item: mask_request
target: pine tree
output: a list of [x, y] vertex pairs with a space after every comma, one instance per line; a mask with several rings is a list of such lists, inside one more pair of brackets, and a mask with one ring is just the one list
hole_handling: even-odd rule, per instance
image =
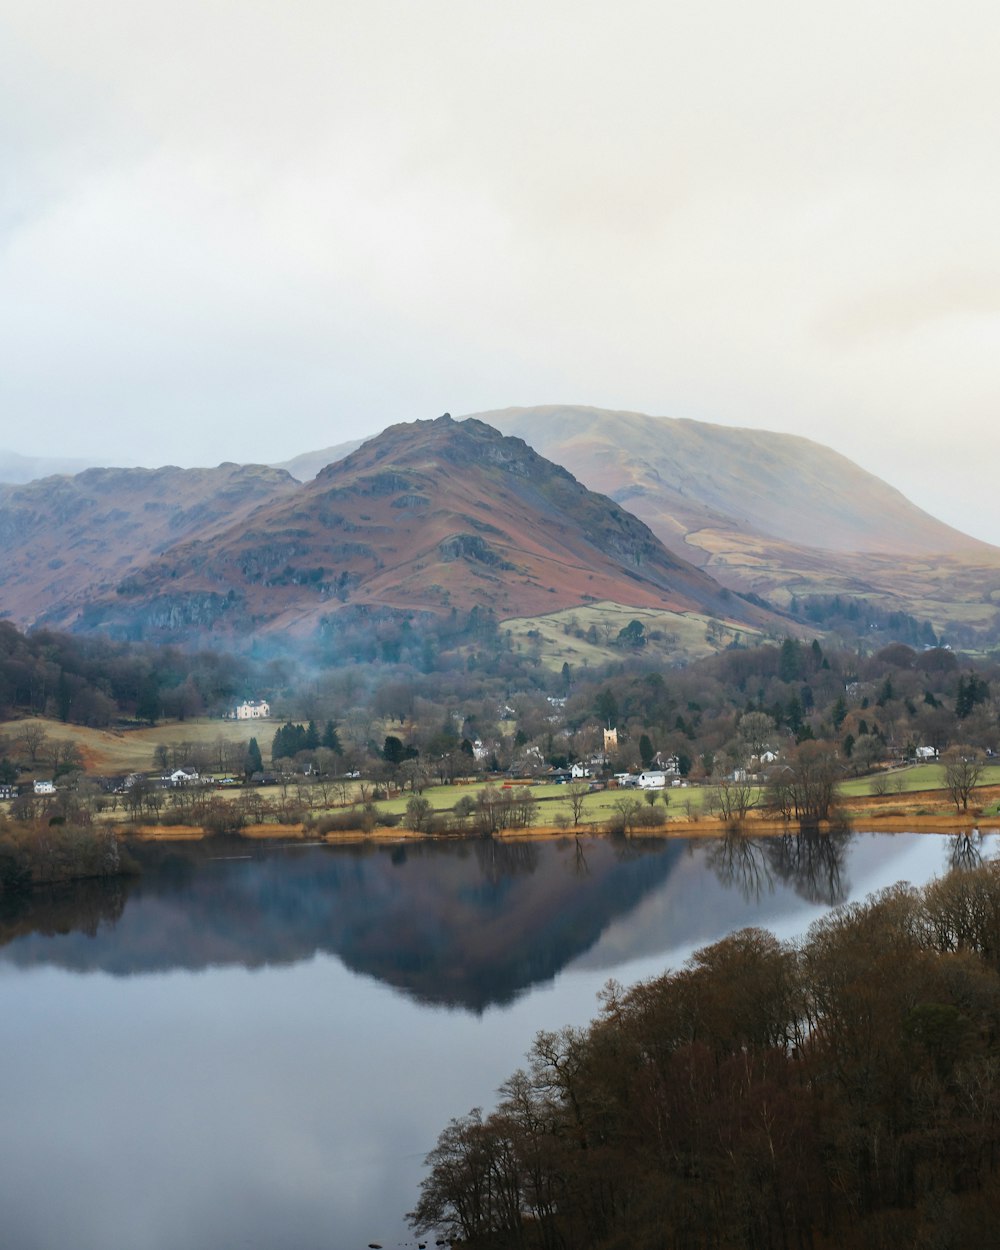
[[244, 762], [244, 773], [245, 777], [249, 778], [255, 773], [263, 771], [263, 762], [261, 752], [256, 738], [252, 737], [249, 741]]

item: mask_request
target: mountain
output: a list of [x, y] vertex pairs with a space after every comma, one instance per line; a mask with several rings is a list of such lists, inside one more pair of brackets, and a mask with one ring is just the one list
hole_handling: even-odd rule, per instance
[[357, 439], [316, 451], [303, 453], [287, 461], [272, 465], [272, 467], [286, 471], [298, 481], [305, 482], [312, 479], [329, 464], [340, 461], [360, 447], [365, 440]]
[[341, 461], [324, 468], [314, 480], [245, 514], [237, 523], [168, 548], [124, 579], [115, 592], [90, 602], [80, 625], [157, 637], [209, 629], [235, 635], [282, 630], [307, 633], [343, 604], [444, 614], [482, 607], [498, 617], [530, 616], [597, 601], [706, 614], [747, 624], [768, 622], [768, 615], [725, 590], [711, 577], [668, 551], [644, 524], [609, 499], [584, 488], [568, 471], [478, 420], [457, 422], [448, 417], [390, 427]]
[[31, 456], [26, 456], [0, 448], [0, 483], [11, 484], [22, 484], [42, 478], [56, 475], [79, 473], [90, 467], [95, 467], [95, 462], [81, 459]]
[[708, 423], [585, 407], [551, 406], [473, 414], [504, 432], [525, 439], [543, 455], [554, 458], [592, 487], [629, 506], [659, 534], [683, 538], [697, 563], [714, 552], [711, 531], [719, 530], [842, 553], [875, 552], [915, 555], [983, 551], [989, 546], [951, 528], [909, 502], [901, 493], [830, 448], [798, 436]]
[[577, 406], [508, 409], [476, 415], [509, 434], [525, 438], [538, 452], [558, 460], [587, 485], [606, 494], [642, 518], [666, 545], [736, 590], [755, 593], [784, 608], [805, 595], [859, 599], [927, 621], [969, 645], [1000, 637], [1000, 614], [992, 601], [1000, 568], [1000, 550], [949, 527], [912, 504], [900, 492], [827, 447], [792, 435]]
[[299, 489], [293, 478], [280, 470], [227, 463], [212, 469], [89, 469], [74, 476], [53, 476], [19, 486], [0, 486], [0, 600], [4, 616], [25, 627], [46, 618], [55, 625], [72, 619], [86, 600], [112, 589], [156, 553], [193, 534], [206, 538], [263, 502]]

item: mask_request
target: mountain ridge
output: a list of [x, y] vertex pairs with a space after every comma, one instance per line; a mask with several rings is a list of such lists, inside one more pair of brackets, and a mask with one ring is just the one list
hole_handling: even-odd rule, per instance
[[342, 604], [441, 613], [487, 608], [499, 617], [531, 615], [601, 600], [721, 615], [744, 623], [764, 621], [767, 614], [733, 596], [709, 576], [667, 550], [643, 523], [618, 505], [581, 485], [567, 470], [479, 421], [456, 422], [448, 414], [441, 418], [392, 426], [288, 495], [253, 508], [236, 526], [173, 546], [129, 576], [117, 593], [87, 605], [86, 628], [137, 629], [165, 634], [190, 627], [304, 632]]

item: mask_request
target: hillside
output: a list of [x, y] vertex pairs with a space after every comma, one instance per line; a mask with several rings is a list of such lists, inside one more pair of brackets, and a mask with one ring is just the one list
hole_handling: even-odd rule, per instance
[[714, 579], [666, 550], [647, 527], [610, 500], [585, 489], [569, 472], [479, 421], [456, 422], [447, 417], [393, 426], [285, 497], [266, 503], [240, 521], [203, 538], [174, 545], [89, 606], [83, 626], [168, 637], [190, 629], [239, 634], [283, 630], [307, 633], [342, 604], [443, 614], [489, 608], [497, 617], [528, 616], [597, 601], [702, 613], [745, 623], [762, 623], [767, 615], [722, 588]]
[[479, 416], [505, 432], [526, 438], [540, 453], [557, 459], [591, 488], [602, 491], [642, 518], [665, 544], [735, 589], [756, 593], [783, 607], [795, 596], [840, 595], [864, 599], [932, 621], [938, 630], [959, 627], [969, 636], [994, 637], [998, 623], [994, 592], [1000, 572], [1000, 550], [956, 531], [915, 506], [898, 491], [830, 449], [798, 436], [575, 406], [506, 409]]
[[244, 516], [263, 501], [284, 495], [298, 487], [291, 475], [264, 466], [244, 466], [228, 463], [213, 469], [89, 469], [74, 476], [54, 476], [17, 486], [0, 486], [0, 602], [5, 617], [24, 627], [45, 619], [53, 625], [73, 620], [85, 600], [112, 588], [156, 553], [195, 533], [204, 538]]
[[697, 549], [699, 532], [723, 529], [835, 552], [875, 552], [917, 555], [991, 550], [988, 545], [954, 530], [912, 504], [901, 493], [830, 448], [798, 436], [694, 421], [574, 406], [548, 406], [473, 414], [506, 433], [524, 438], [543, 455], [554, 458], [592, 487], [629, 506], [659, 533], [671, 530]]

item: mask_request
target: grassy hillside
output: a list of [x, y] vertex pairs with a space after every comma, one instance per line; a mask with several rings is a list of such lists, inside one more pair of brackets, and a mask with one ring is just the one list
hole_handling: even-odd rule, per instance
[[626, 658], [634, 652], [617, 644], [618, 633], [635, 619], [642, 623], [647, 641], [642, 650], [643, 659], [657, 661], [666, 666], [712, 654], [736, 639], [749, 643], [761, 641], [763, 635], [753, 629], [722, 624], [718, 619], [695, 613], [681, 613], [634, 607], [611, 602], [601, 602], [535, 617], [517, 617], [504, 620], [502, 628], [510, 633], [513, 646], [528, 654], [537, 652], [543, 665], [550, 670], [558, 670], [567, 662], [571, 668], [597, 666]]
[[[266, 757], [277, 723], [270, 721], [247, 722], [216, 719], [195, 719], [127, 730], [110, 730], [94, 729], [41, 718], [0, 722], [0, 735], [15, 738], [28, 723], [39, 726], [50, 739], [74, 742], [80, 751], [87, 772], [104, 776], [153, 769], [153, 752], [160, 743], [172, 746], [184, 743], [196, 743], [210, 747], [221, 739], [227, 742], [244, 743], [252, 736], [256, 736]], [[36, 773], [45, 774], [45, 765], [41, 763]]]

